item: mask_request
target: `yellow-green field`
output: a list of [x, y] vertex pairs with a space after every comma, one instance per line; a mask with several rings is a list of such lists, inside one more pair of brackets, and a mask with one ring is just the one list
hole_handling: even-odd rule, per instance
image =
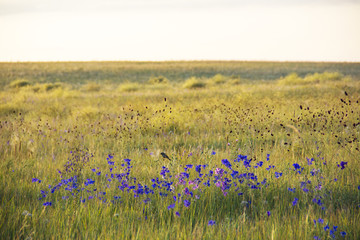
[[[360, 239], [360, 172], [359, 168], [360, 154], [360, 63], [168, 62], [103, 62], [99, 63], [0, 63], [0, 202], [0, 239], [334, 239]], [[170, 159], [161, 157], [163, 151]]]

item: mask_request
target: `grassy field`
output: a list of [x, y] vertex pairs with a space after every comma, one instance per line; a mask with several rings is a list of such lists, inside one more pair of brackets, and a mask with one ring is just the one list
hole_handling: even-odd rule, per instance
[[208, 78], [218, 74], [252, 80], [275, 80], [294, 72], [303, 77], [308, 74], [327, 72], [339, 72], [350, 76], [355, 80], [360, 80], [360, 63], [292, 62], [253, 62], [231, 61], [196, 61], [192, 62], [182, 61], [175, 61], [173, 62], [54, 62], [32, 63], [0, 63], [0, 87], [4, 87], [12, 81], [19, 79], [26, 79], [34, 83], [44, 83], [63, 82], [70, 83], [74, 86], [81, 84], [90, 82], [105, 83], [113, 83], [117, 84], [128, 81], [143, 83], [147, 82], [150, 77], [164, 76], [172, 82], [179, 82], [191, 77], [203, 77]]
[[[95, 62], [91, 63], [0, 63], [1, 90], [0, 95], [0, 239], [293, 239], [360, 239], [360, 171], [358, 167], [360, 159], [360, 63], [182, 62]], [[170, 159], [161, 157], [163, 151]]]

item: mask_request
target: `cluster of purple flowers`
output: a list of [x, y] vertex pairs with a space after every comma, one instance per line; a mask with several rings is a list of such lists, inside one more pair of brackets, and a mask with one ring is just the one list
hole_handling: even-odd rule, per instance
[[[331, 229], [328, 223], [324, 227], [322, 227], [325, 232], [327, 232], [329, 229], [329, 233], [328, 233], [331, 238], [334, 239], [336, 238], [336, 235], [338, 228], [339, 227], [334, 225]], [[316, 227], [318, 223], [319, 224], [323, 225], [325, 223], [324, 219], [319, 218], [318, 220], [313, 220], [315, 228]], [[348, 234], [344, 231], [341, 231], [340, 234], [341, 237], [344, 237]], [[320, 240], [320, 237], [316, 236], [314, 236], [314, 239]]]
[[36, 182], [41, 183], [41, 180], [37, 178], [32, 178], [32, 182]]
[[298, 163], [294, 163], [293, 165], [294, 169], [293, 170], [299, 174], [301, 174], [304, 169], [304, 167], [301, 167]]
[[[142, 203], [147, 204], [151, 201], [152, 196], [157, 196], [164, 201], [169, 203], [165, 205], [169, 211], [175, 211], [175, 215], [179, 217], [182, 207], [189, 208], [193, 202], [200, 198], [207, 189], [212, 188], [219, 189], [223, 195], [234, 194], [245, 197], [247, 192], [263, 189], [270, 185], [267, 178], [260, 180], [256, 172], [260, 168], [265, 167], [267, 171], [274, 168], [274, 165], [266, 164], [270, 159], [270, 154], [266, 156], [266, 162], [260, 161], [251, 166], [252, 159], [245, 155], [240, 154], [232, 162], [227, 159], [223, 159], [220, 163], [224, 166], [208, 169], [208, 165], [195, 165], [189, 164], [184, 166], [183, 171], [173, 175], [168, 167], [162, 166], [160, 173], [160, 177], [152, 178], [149, 183], [139, 183], [136, 177], [133, 177], [131, 171], [132, 167], [130, 159], [124, 159], [120, 166], [116, 166], [113, 155], [108, 155], [107, 160], [108, 169], [101, 171], [97, 168], [92, 168], [87, 177], [80, 181], [77, 174], [67, 178], [59, 171], [61, 179], [56, 184], [47, 186], [49, 190], [41, 190], [41, 196], [38, 200], [45, 200], [43, 206], [52, 206], [53, 202], [48, 199], [54, 199], [53, 193], [61, 190], [62, 199], [65, 200], [78, 197], [81, 203], [85, 204], [89, 201], [97, 200], [106, 204], [121, 204], [125, 194], [136, 198], [140, 198]], [[287, 189], [296, 195], [292, 202], [292, 206], [296, 206], [301, 200], [299, 193], [310, 195], [313, 203], [325, 210], [324, 201], [328, 195], [323, 189], [321, 169], [312, 169], [309, 176], [300, 181], [300, 192], [295, 191], [296, 187]], [[301, 175], [305, 169], [295, 162], [292, 169], [296, 176]], [[323, 230], [328, 231], [330, 236], [334, 236], [338, 226], [335, 226], [331, 230], [327, 224]], [[284, 174], [281, 172], [275, 172], [275, 179], [279, 178]], [[341, 162], [338, 166], [344, 170], [346, 163]], [[41, 180], [33, 177], [32, 182], [41, 183]], [[313, 222], [323, 224], [323, 218]], [[215, 220], [210, 220], [208, 225], [215, 225]], [[308, 160], [308, 165], [312, 165], [315, 160]], [[271, 217], [271, 211], [266, 211], [267, 216]], [[248, 207], [252, 201], [244, 201]], [[346, 232], [341, 232], [342, 236], [346, 235]]]
[[341, 170], [345, 169], [345, 167], [347, 164], [347, 162], [341, 161], [340, 164], [337, 164], [338, 167], [342, 169]]

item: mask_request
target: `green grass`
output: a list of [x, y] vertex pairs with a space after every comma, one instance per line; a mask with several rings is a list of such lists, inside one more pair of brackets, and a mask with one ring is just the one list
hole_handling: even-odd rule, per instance
[[[337, 239], [342, 239], [338, 232], [347, 231], [346, 239], [359, 239], [360, 203], [360, 171], [358, 167], [360, 142], [360, 85], [357, 79], [359, 64], [331, 63], [281, 63], [205, 62], [119, 63], [1, 63], [1, 77], [12, 72], [12, 77], [0, 82], [4, 87], [0, 94], [0, 223], [0, 239], [236, 239], [313, 239], [314, 235], [328, 240], [329, 232], [322, 228], [327, 224], [338, 226]], [[220, 161], [225, 158], [231, 161], [241, 154], [247, 155], [255, 163], [263, 160], [265, 166], [254, 170], [260, 181], [267, 177], [269, 186], [258, 191], [246, 189], [241, 197], [231, 190], [225, 198], [220, 189], [213, 186], [202, 192], [201, 197], [188, 208], [178, 204], [173, 210], [168, 210], [171, 199], [153, 195], [149, 204], [143, 204], [142, 200], [119, 190], [113, 185], [106, 189], [107, 180], [103, 175], [97, 178], [90, 169], [98, 167], [105, 172], [108, 154], [114, 154], [115, 166], [119, 166], [124, 158], [132, 159], [132, 174], [141, 183], [148, 183], [150, 179], [158, 177], [162, 166], [166, 166], [174, 173], [179, 173], [186, 164], [207, 164], [209, 168], [224, 167]], [[121, 195], [122, 204], [113, 205], [90, 200], [83, 204], [79, 197], [63, 200], [64, 190], [50, 194], [49, 199], [39, 200], [41, 190], [45, 190], [59, 180], [57, 169], [64, 171], [64, 166], [74, 155], [70, 154], [76, 147], [93, 154], [79, 175], [79, 179], [93, 178], [97, 188], [106, 191], [107, 196]], [[306, 194], [301, 191], [300, 182], [312, 179], [312, 191], [318, 180], [322, 182], [325, 211], [311, 201], [317, 192]], [[280, 78], [295, 71], [302, 80], [319, 71], [313, 84], [279, 84]], [[207, 84], [203, 88], [183, 89], [183, 81], [192, 76], [201, 78]], [[8, 88], [12, 81], [21, 77], [29, 79], [30, 85], [19, 88]], [[120, 91], [122, 78], [128, 79], [137, 86], [136, 91]], [[169, 79], [168, 84], [147, 84], [150, 76], [163, 76]], [[301, 175], [289, 170], [294, 162], [305, 168]], [[63, 83], [49, 89], [47, 84], [55, 82], [56, 76], [68, 76], [58, 80]], [[310, 172], [313, 168], [320, 169], [323, 179], [311, 176]], [[323, 218], [326, 224], [315, 226], [313, 220]], [[336, 165], [342, 161], [349, 163], [343, 171]], [[163, 160], [160, 152], [166, 152], [173, 161]], [[315, 158], [314, 165], [307, 166], [307, 158]], [[43, 207], [44, 201], [53, 201], [53, 206]], [[274, 171], [284, 173], [280, 179], [275, 178]], [[216, 220], [216, 225], [208, 227], [208, 220]], [[265, 168], [270, 164], [277, 167], [269, 172]], [[299, 198], [298, 205], [291, 206], [295, 197]], [[32, 183], [34, 177], [41, 179], [42, 183]], [[341, 73], [327, 76], [324, 71]], [[297, 189], [295, 193], [288, 192], [289, 187]], [[122, 72], [119, 82], [114, 76]], [[266, 162], [266, 154], [270, 154], [270, 161]], [[252, 201], [247, 207], [242, 201]], [[175, 211], [179, 211], [180, 217], [175, 216]]]
[[16, 79], [25, 79], [31, 82], [42, 83], [48, 83], [59, 82], [70, 83], [74, 85], [91, 82], [104, 83], [114, 83], [119, 84], [129, 80], [133, 82], [146, 83], [152, 78], [158, 76], [162, 76], [166, 78], [171, 82], [181, 82], [190, 77], [206, 78], [210, 78], [217, 74], [220, 74], [226, 77], [242, 78], [252, 80], [275, 80], [281, 77], [285, 77], [291, 73], [296, 72], [300, 77], [304, 77], [309, 74], [328, 72], [338, 72], [351, 77], [356, 80], [360, 80], [360, 63], [293, 62], [256, 62], [234, 61], [171, 61], [167, 62], [72, 62], [6, 63], [0, 63], [0, 87], [4, 87]]

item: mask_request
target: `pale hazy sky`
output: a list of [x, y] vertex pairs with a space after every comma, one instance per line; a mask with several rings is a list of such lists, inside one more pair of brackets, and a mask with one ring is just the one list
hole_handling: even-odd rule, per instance
[[360, 0], [0, 0], [0, 61], [68, 61], [109, 60], [268, 60], [293, 61], [360, 61]]

